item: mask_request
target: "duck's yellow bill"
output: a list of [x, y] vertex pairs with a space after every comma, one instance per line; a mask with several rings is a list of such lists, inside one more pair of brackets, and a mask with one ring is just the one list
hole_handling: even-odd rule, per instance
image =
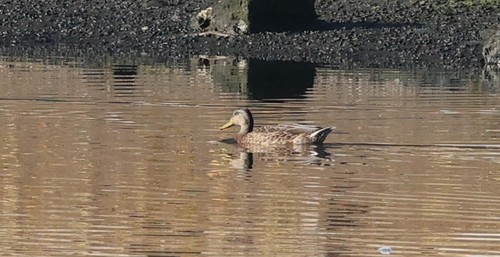
[[233, 126], [234, 124], [232, 120], [231, 120], [224, 125], [219, 128], [221, 130], [228, 128]]

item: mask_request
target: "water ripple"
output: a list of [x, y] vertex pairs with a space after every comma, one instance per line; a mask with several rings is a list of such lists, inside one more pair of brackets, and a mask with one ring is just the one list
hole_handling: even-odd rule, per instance
[[[81, 65], [49, 65], [37, 62], [0, 62], [0, 115], [0, 182], [0, 250], [7, 256], [387, 256], [499, 256], [500, 206], [500, 174], [498, 97], [467, 76], [457, 81], [457, 74], [388, 70], [341, 71], [325, 67], [307, 66], [307, 70], [293, 69], [308, 82], [292, 92], [275, 92], [267, 97], [257, 83], [266, 76], [248, 77], [247, 72], [256, 62], [236, 62], [229, 57], [204, 62], [189, 62], [178, 65], [105, 65], [101, 67]], [[335, 126], [339, 129], [322, 146], [273, 148], [261, 147], [243, 148], [224, 143], [237, 131], [218, 131], [236, 107], [251, 107], [258, 125], [294, 122]], [[284, 69], [295, 64], [284, 64]]]

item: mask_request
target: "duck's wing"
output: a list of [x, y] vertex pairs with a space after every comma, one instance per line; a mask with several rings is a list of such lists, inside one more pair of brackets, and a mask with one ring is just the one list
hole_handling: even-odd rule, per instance
[[284, 125], [272, 126], [267, 126], [259, 127], [254, 129], [253, 133], [248, 134], [246, 138], [247, 142], [257, 142], [263, 144], [282, 144], [291, 143], [296, 144], [319, 143], [323, 142], [326, 137], [335, 127], [327, 127], [323, 128], [316, 126], [312, 125], [292, 124], [282, 124]]
[[286, 133], [290, 133], [294, 135], [294, 139], [293, 140], [294, 144], [318, 143], [322, 143], [325, 140], [329, 133], [335, 129], [335, 127], [324, 127], [324, 128], [317, 126], [313, 125], [291, 124], [285, 124], [280, 126], [288, 132]]
[[283, 124], [279, 125], [282, 129], [294, 134], [310, 134], [323, 128], [313, 125], [308, 125], [292, 123], [286, 123], [288, 124]]
[[265, 126], [259, 127], [254, 129], [254, 132], [259, 133], [277, 133], [281, 132], [293, 134], [310, 134], [323, 128], [313, 125], [307, 125], [291, 123], [285, 123], [287, 124], [283, 124], [272, 126]]

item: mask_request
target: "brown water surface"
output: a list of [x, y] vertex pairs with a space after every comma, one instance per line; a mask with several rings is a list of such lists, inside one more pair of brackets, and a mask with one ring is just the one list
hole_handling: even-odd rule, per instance
[[[382, 70], [341, 70], [308, 64], [252, 61], [219, 58], [194, 60], [176, 64], [86, 64], [60, 59], [19, 61], [4, 57], [0, 63], [0, 251], [3, 256], [384, 256], [500, 256], [500, 90], [485, 83], [478, 76], [449, 72]], [[228, 120], [233, 110], [240, 107], [251, 107], [258, 125], [292, 122], [338, 127], [322, 146], [275, 149], [259, 147], [244, 149], [219, 141], [231, 137], [237, 129], [219, 131], [218, 127]]]

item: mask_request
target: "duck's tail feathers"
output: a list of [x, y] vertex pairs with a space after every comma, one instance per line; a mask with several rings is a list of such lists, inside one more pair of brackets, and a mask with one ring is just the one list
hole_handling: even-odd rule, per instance
[[312, 133], [308, 136], [313, 143], [322, 143], [326, 138], [329, 134], [331, 132], [336, 128], [334, 127], [326, 127], [321, 129], [320, 129]]

